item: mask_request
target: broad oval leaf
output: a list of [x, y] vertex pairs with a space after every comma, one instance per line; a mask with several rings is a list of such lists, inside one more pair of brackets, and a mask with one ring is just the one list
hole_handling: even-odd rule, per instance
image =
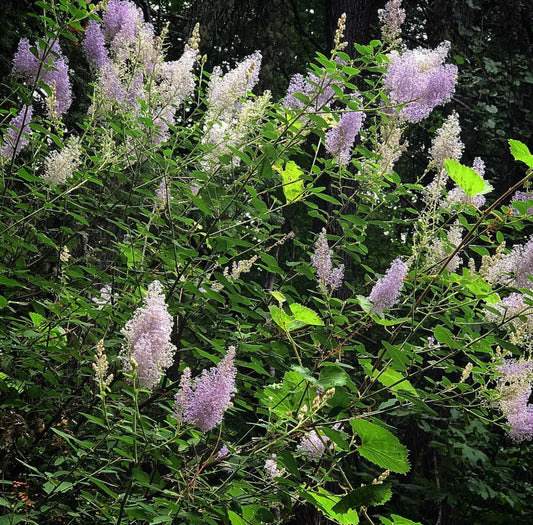
[[346, 495], [331, 509], [339, 513], [344, 513], [351, 509], [363, 506], [367, 507], [371, 506], [382, 505], [388, 501], [392, 497], [392, 492], [389, 485], [383, 484], [374, 484], [357, 488]]
[[294, 303], [290, 305], [290, 309], [296, 321], [299, 321], [307, 325], [323, 326], [324, 324], [316, 312], [315, 312], [309, 308], [302, 305], [298, 303]]
[[533, 156], [526, 145], [519, 141], [513, 139], [509, 139], [510, 150], [515, 160], [520, 161], [525, 163], [528, 167], [533, 168]]
[[486, 181], [472, 168], [465, 166], [453, 159], [445, 159], [444, 164], [446, 171], [450, 177], [460, 188], [464, 190], [467, 195], [471, 197], [488, 193], [494, 188]]
[[287, 203], [291, 203], [301, 199], [304, 191], [303, 170], [293, 161], [288, 161], [284, 169], [274, 166], [272, 167], [281, 174], [283, 190]]
[[410, 466], [407, 458], [408, 451], [391, 432], [382, 427], [364, 420], [352, 420], [350, 423], [353, 429], [361, 439], [362, 443], [358, 448], [359, 454], [379, 466], [397, 473], [404, 474], [409, 471]]

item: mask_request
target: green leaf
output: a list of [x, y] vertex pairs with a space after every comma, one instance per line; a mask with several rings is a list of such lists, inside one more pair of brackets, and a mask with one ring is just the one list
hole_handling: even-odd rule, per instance
[[423, 525], [419, 522], [415, 522], [397, 515], [393, 514], [392, 513], [391, 517], [393, 521], [383, 517], [381, 517], [381, 520], [384, 525]]
[[463, 165], [453, 159], [446, 159], [444, 163], [446, 171], [452, 180], [457, 183], [459, 187], [463, 189], [468, 196], [471, 197], [488, 193], [494, 188], [486, 181], [473, 169]]
[[337, 365], [333, 364], [330, 366], [326, 366], [321, 369], [318, 383], [320, 387], [324, 388], [328, 388], [348, 385], [353, 390], [357, 389], [356, 388], [350, 377], [347, 372]]
[[303, 170], [293, 161], [288, 161], [284, 169], [276, 166], [272, 167], [281, 174], [283, 186], [283, 190], [287, 203], [291, 203], [301, 199], [304, 191]]
[[410, 467], [407, 459], [408, 451], [391, 432], [382, 427], [364, 420], [352, 420], [350, 423], [354, 431], [358, 434], [361, 439], [362, 443], [358, 448], [359, 454], [380, 467], [402, 474], [407, 473]]
[[533, 168], [533, 156], [526, 145], [521, 142], [517, 140], [509, 139], [510, 151], [514, 158], [518, 161], [524, 162], [528, 167]]
[[300, 492], [301, 496], [318, 509], [323, 515], [341, 525], [357, 525], [359, 522], [359, 517], [356, 511], [350, 510], [344, 513], [334, 512], [333, 507], [340, 501], [341, 497], [333, 495], [323, 488], [319, 487], [317, 492], [308, 491], [301, 489]]
[[276, 291], [271, 291], [270, 294], [281, 304], [286, 301], [284, 294], [280, 292]]
[[230, 510], [228, 510], [228, 516], [230, 520], [232, 525], [247, 525], [247, 522], [245, 521], [238, 515], [234, 512]]
[[334, 512], [344, 513], [351, 509], [363, 506], [367, 507], [372, 506], [381, 505], [388, 501], [391, 497], [392, 493], [389, 485], [379, 484], [374, 484], [358, 488], [352, 491], [342, 498], [333, 508]]
[[273, 321], [283, 330], [287, 329], [288, 325], [293, 319], [293, 317], [286, 314], [283, 309], [273, 305], [272, 304], [269, 308]]
[[455, 348], [455, 344], [453, 340], [453, 336], [451, 332], [446, 328], [438, 324], [433, 331], [434, 335], [438, 342], [444, 344], [450, 348]]
[[322, 326], [324, 325], [323, 321], [319, 318], [318, 314], [312, 310], [298, 303], [294, 303], [290, 305], [291, 312], [293, 313], [295, 321], [299, 321], [307, 325], [311, 325]]
[[372, 375], [375, 379], [377, 376], [377, 381], [381, 383], [384, 387], [391, 387], [392, 392], [396, 392], [399, 390], [404, 390], [410, 393], [415, 396], [419, 395], [417, 391], [409, 381], [405, 379], [403, 375], [392, 368], [388, 368], [382, 372], [375, 370]]

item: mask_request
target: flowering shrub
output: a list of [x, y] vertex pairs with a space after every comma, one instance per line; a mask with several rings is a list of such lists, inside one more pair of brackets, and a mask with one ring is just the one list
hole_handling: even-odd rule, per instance
[[[178, 61], [166, 61], [164, 35], [156, 35], [139, 10], [128, 0], [111, 0], [105, 8], [81, 2], [44, 3], [47, 36], [32, 46], [23, 38], [12, 63], [18, 84], [2, 127], [2, 195], [0, 300], [2, 369], [0, 373], [3, 492], [0, 505], [13, 523], [288, 523], [307, 505], [334, 523], [412, 523], [420, 517], [401, 512], [409, 478], [420, 473], [422, 460], [408, 450], [407, 422], [416, 417], [433, 442], [435, 472], [451, 455], [441, 440], [460, 426], [437, 426], [464, 413], [486, 422], [512, 446], [532, 439], [531, 372], [532, 241], [524, 233], [532, 203], [521, 189], [533, 174], [533, 157], [522, 142], [510, 140], [511, 154], [526, 167], [523, 179], [502, 195], [492, 195], [481, 158], [471, 168], [461, 163], [460, 115], [451, 112], [435, 135], [424, 172], [403, 179], [394, 169], [401, 156], [411, 154], [404, 136], [409, 125], [418, 124], [453, 96], [457, 67], [445, 63], [450, 43], [433, 50], [399, 50], [403, 13], [399, 1], [391, 0], [380, 14], [385, 39], [358, 46], [355, 60], [343, 51], [342, 18], [330, 57], [319, 54], [307, 77], [294, 76], [282, 101], [273, 101], [269, 93], [252, 94], [260, 75], [261, 53], [256, 51], [228, 71], [204, 72], [197, 29]], [[87, 101], [71, 100], [68, 54], [72, 45], [84, 51], [94, 81]], [[62, 120], [73, 104], [90, 108], [75, 126], [68, 128]], [[527, 495], [506, 502], [521, 513]], [[462, 442], [465, 458], [474, 449]]]

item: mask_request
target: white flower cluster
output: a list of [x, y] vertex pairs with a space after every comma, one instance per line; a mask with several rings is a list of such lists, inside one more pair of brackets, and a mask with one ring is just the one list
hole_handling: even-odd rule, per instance
[[78, 137], [72, 139], [66, 144], [62, 150], [51, 152], [45, 162], [45, 170], [42, 178], [48, 183], [55, 186], [65, 182], [68, 179], [73, 176], [75, 170], [80, 166], [82, 151]]

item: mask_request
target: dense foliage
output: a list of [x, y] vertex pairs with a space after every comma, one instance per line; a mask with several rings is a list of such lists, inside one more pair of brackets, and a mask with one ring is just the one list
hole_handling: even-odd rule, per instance
[[[197, 27], [181, 55], [170, 58], [164, 34], [156, 34], [141, 10], [127, 0], [110, 0], [106, 6], [64, 0], [38, 3], [41, 38], [20, 40], [13, 61], [9, 95], [2, 107], [0, 271], [0, 418], [2, 487], [0, 523], [225, 523], [295, 523], [311, 509], [333, 524], [475, 523], [529, 523], [532, 512], [531, 459], [526, 450], [533, 435], [532, 377], [533, 240], [529, 238], [533, 155], [515, 136], [504, 154], [514, 159], [523, 179], [497, 194], [487, 180], [479, 151], [469, 151], [464, 165], [460, 116], [445, 107], [456, 89], [458, 70], [448, 59], [448, 41], [429, 49], [404, 47], [400, 36], [404, 14], [398, 0], [391, 0], [380, 14], [383, 37], [347, 50], [343, 38], [346, 20], [341, 16], [331, 52], [316, 55], [306, 74], [292, 77], [286, 95], [278, 102], [268, 91], [254, 95], [263, 57], [258, 50], [230, 68], [207, 68]], [[434, 119], [436, 131], [424, 155], [425, 167], [402, 178], [394, 165], [414, 156], [406, 140], [428, 119]], [[83, 59], [89, 85], [73, 91], [69, 65]], [[438, 105], [446, 116], [434, 116]]]

